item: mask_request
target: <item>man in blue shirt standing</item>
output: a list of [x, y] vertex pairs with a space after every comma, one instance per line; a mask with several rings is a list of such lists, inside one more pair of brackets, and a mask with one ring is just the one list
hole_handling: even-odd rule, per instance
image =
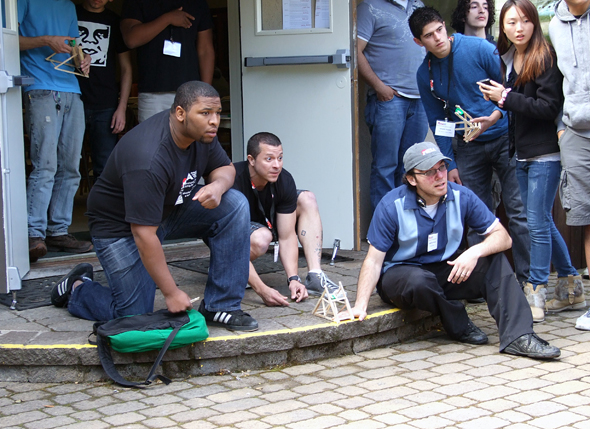
[[[403, 309], [416, 308], [439, 315], [447, 334], [455, 340], [470, 344], [485, 344], [488, 340], [486, 334], [474, 325], [467, 315], [462, 299], [485, 298], [490, 312], [498, 326], [501, 352], [541, 359], [560, 357], [560, 350], [534, 335], [532, 315], [526, 299], [503, 252], [511, 246], [511, 240], [503, 226], [477, 196], [467, 188], [448, 181], [447, 174], [450, 158], [443, 155], [434, 143], [424, 142], [416, 144], [406, 151], [403, 160], [406, 172], [404, 185], [387, 194], [376, 208], [368, 233], [369, 251], [361, 269], [353, 315], [362, 321], [367, 315], [368, 302], [375, 285], [382, 300]], [[459, 248], [465, 227], [470, 227], [484, 237], [483, 241], [460, 253]]]
[[[417, 45], [425, 47], [428, 53], [417, 73], [418, 86], [431, 129], [442, 152], [451, 159], [449, 166], [449, 180], [470, 188], [492, 211], [492, 172], [496, 171], [502, 186], [502, 197], [509, 222], [509, 231], [514, 243], [513, 256], [517, 278], [522, 283], [528, 281], [530, 256], [530, 237], [526, 223], [526, 217], [515, 173], [515, 158], [510, 156], [507, 116], [492, 101], [486, 101], [481, 95], [477, 81], [489, 78], [497, 82], [502, 82], [499, 59], [494, 53], [495, 47], [484, 39], [456, 34], [449, 38], [442, 18], [436, 9], [425, 7], [416, 10], [410, 18], [409, 24]], [[469, 141], [465, 141], [462, 133], [458, 133], [456, 159], [453, 153], [451, 139], [455, 134], [454, 122], [460, 119], [454, 114], [457, 104], [473, 117], [473, 122], [480, 124], [481, 130], [473, 135]], [[478, 239], [471, 234], [468, 241], [473, 245]]]
[[367, 96], [365, 119], [371, 133], [371, 144], [372, 160], [370, 182], [370, 194], [373, 210], [385, 194], [400, 184], [404, 171], [400, 161], [404, 153], [412, 144], [425, 138], [428, 130], [427, 121], [416, 84], [415, 73], [424, 57], [425, 51], [413, 43], [407, 20], [415, 9], [424, 6], [420, 0], [366, 0], [357, 6], [357, 23], [358, 35], [357, 44], [359, 72], [370, 87]]
[[[92, 248], [92, 243], [75, 239], [68, 231], [71, 222], [74, 198], [80, 179], [79, 166], [84, 130], [84, 108], [81, 100], [78, 82], [73, 74], [58, 71], [46, 58], [55, 53], [54, 59], [60, 62], [65, 60], [72, 54], [69, 42], [78, 37], [78, 24], [74, 4], [68, 0], [18, 0], [19, 37], [22, 73], [36, 79], [34, 84], [24, 88], [25, 127], [30, 140], [30, 157], [33, 169], [27, 181], [27, 195], [29, 254], [30, 261], [34, 262], [47, 253], [47, 249], [77, 253], [89, 252]], [[80, 66], [84, 72], [89, 73], [90, 56], [86, 55]]]

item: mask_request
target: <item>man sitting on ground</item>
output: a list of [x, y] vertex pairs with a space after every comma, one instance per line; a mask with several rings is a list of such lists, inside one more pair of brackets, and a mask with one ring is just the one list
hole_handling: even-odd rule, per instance
[[[209, 325], [225, 327], [232, 330], [251, 331], [258, 328], [257, 322], [240, 308], [248, 277], [249, 221], [247, 202], [243, 195], [231, 188], [236, 171], [216, 138], [220, 120], [221, 104], [217, 90], [205, 83], [191, 80], [178, 88], [172, 108], [153, 116], [126, 134], [116, 146], [88, 198], [89, 225], [97, 256], [105, 272], [110, 287], [104, 287], [92, 280], [92, 265], [80, 264], [58, 283], [52, 292], [52, 303], [57, 306], [67, 306], [72, 315], [90, 320], [106, 320], [153, 311], [156, 287], [163, 293], [169, 312], [189, 310], [192, 306], [189, 296], [178, 288], [168, 268], [161, 243], [164, 239], [202, 238], [211, 250], [209, 273], [200, 310]], [[205, 186], [197, 185], [202, 175], [205, 179]]]
[[[541, 339], [534, 333], [532, 316], [526, 299], [503, 252], [511, 246], [511, 238], [498, 220], [478, 197], [470, 190], [447, 180], [448, 157], [444, 156], [434, 143], [424, 142], [413, 145], [404, 155], [405, 177], [406, 183], [387, 194], [376, 209], [368, 231], [369, 250], [360, 272], [356, 302], [351, 312], [362, 321], [367, 315], [367, 305], [375, 285], [382, 300], [402, 309], [416, 308], [439, 315], [443, 326], [450, 337], [460, 342], [479, 345], [487, 343], [488, 338], [470, 319], [461, 300], [483, 297], [498, 326], [501, 352], [543, 359], [560, 357], [560, 350]], [[485, 237], [483, 241], [458, 253], [465, 227], [470, 227]]]
[[[322, 235], [322, 225], [316, 200], [313, 192], [296, 189], [294, 179], [288, 171], [283, 169], [283, 155], [282, 144], [276, 135], [266, 132], [261, 132], [251, 137], [247, 145], [247, 161], [235, 163], [236, 179], [233, 187], [243, 193], [249, 201], [251, 226], [250, 245], [250, 261], [252, 261], [265, 254], [271, 242], [278, 242], [279, 255], [285, 270], [292, 300], [299, 302], [311, 295], [321, 295], [326, 284], [330, 291], [334, 291], [339, 287], [328, 279], [321, 269]], [[263, 283], [251, 262], [248, 282], [268, 306], [288, 306], [287, 297]], [[298, 273], [298, 238], [303, 248], [309, 270], [304, 287]]]

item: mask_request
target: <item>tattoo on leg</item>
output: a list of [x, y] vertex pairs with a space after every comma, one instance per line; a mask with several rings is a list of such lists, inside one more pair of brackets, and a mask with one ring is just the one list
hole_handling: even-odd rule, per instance
[[305, 230], [301, 230], [301, 236], [305, 236], [306, 235], [306, 231]]

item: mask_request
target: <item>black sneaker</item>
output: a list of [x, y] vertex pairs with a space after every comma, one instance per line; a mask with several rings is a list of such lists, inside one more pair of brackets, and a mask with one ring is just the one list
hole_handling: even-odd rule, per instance
[[546, 341], [539, 338], [536, 334], [532, 333], [533, 334], [526, 334], [521, 336], [508, 345], [503, 351], [505, 353], [518, 356], [524, 356], [536, 359], [549, 359], [558, 358], [560, 355], [560, 349], [554, 346], [552, 346]]
[[223, 327], [229, 330], [238, 331], [254, 331], [258, 329], [258, 322], [248, 314], [243, 312], [242, 310], [226, 311], [211, 312], [205, 309], [204, 301], [202, 300], [198, 311], [203, 315], [208, 325], [213, 326]]
[[482, 345], [487, 343], [488, 339], [487, 335], [470, 320], [468, 322], [468, 326], [466, 332], [462, 336], [457, 339], [460, 342], [476, 345]]
[[327, 277], [323, 271], [322, 272], [308, 273], [306, 277], [305, 284], [309, 295], [320, 296], [324, 292], [324, 288], [326, 288], [328, 293], [334, 294], [340, 287], [332, 281]]
[[78, 280], [84, 280], [85, 277], [93, 281], [93, 266], [88, 263], [82, 263], [77, 265], [65, 276], [61, 279], [58, 282], [53, 288], [51, 292], [51, 301], [54, 306], [58, 307], [62, 307], [66, 306], [72, 291], [73, 284]]

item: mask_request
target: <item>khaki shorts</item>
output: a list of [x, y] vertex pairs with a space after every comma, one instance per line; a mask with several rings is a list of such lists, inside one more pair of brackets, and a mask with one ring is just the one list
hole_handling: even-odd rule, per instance
[[559, 192], [562, 206], [566, 214], [566, 224], [569, 226], [583, 226], [590, 225], [590, 139], [578, 135], [574, 133], [568, 127], [559, 141], [562, 168]]

